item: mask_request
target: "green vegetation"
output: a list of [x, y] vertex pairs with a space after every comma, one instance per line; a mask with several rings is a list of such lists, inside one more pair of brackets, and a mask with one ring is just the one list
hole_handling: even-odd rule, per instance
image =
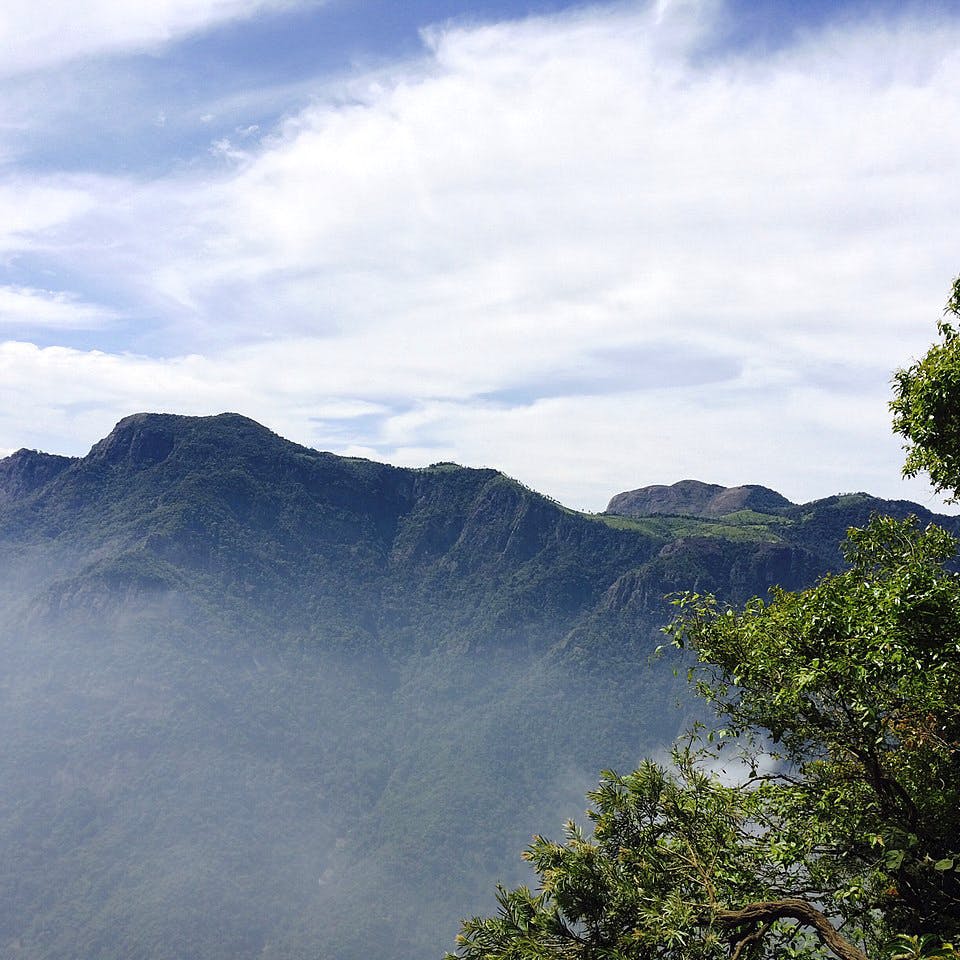
[[[924, 357], [910, 366], [897, 371], [894, 378], [895, 398], [891, 404], [894, 420], [894, 430], [907, 439], [905, 474], [912, 477], [923, 471], [928, 474], [937, 492], [947, 492], [955, 500], [957, 496], [957, 478], [960, 474], [960, 334], [949, 320], [942, 319], [938, 325], [941, 342], [933, 345]], [[960, 320], [960, 276], [954, 282], [944, 314]]]
[[738, 603], [774, 584], [798, 590], [841, 561], [837, 546], [844, 528], [877, 510], [917, 510], [860, 496], [793, 508], [775, 494], [758, 501], [777, 508], [715, 517], [595, 517], [568, 510], [496, 472], [450, 465], [411, 470], [300, 448], [239, 415], [196, 418], [141, 414], [124, 420], [85, 457], [72, 460], [24, 451], [0, 462], [0, 730], [0, 846], [12, 868], [0, 872], [0, 957], [18, 960], [169, 960], [420, 958], [440, 954], [456, 933], [456, 917], [493, 909], [493, 880], [520, 884], [527, 872], [513, 851], [575, 810], [601, 764], [631, 769], [641, 756], [663, 750], [686, 724], [704, 713], [665, 660], [650, 660], [672, 611], [663, 595], [692, 588]]
[[[709, 597], [685, 596], [683, 618], [672, 627], [678, 643], [691, 647], [708, 670], [700, 674], [699, 691], [716, 708], [724, 728], [706, 741], [676, 749], [672, 768], [648, 762], [624, 778], [609, 771], [592, 794], [593, 837], [571, 823], [564, 844], [537, 838], [526, 854], [540, 877], [540, 890], [500, 890], [500, 916], [465, 923], [459, 954], [469, 960], [538, 957], [704, 958], [835, 955], [847, 960], [895, 954], [906, 945], [930, 945], [930, 956], [960, 933], [960, 582], [942, 565], [955, 554], [956, 541], [939, 528], [880, 517], [848, 540], [849, 569], [797, 594], [777, 590], [769, 603], [754, 599], [739, 613]], [[717, 773], [725, 759], [740, 776], [734, 783]]]
[[[960, 578], [946, 566], [955, 559], [957, 540], [939, 526], [877, 516], [860, 529], [850, 529], [844, 549], [849, 566], [802, 591], [772, 590], [771, 600], [752, 599], [740, 611], [708, 594], [686, 592], [678, 602], [682, 613], [669, 629], [677, 645], [697, 655], [697, 690], [716, 712], [718, 727], [694, 729], [674, 750], [670, 766], [647, 761], [626, 777], [607, 771], [591, 797], [592, 836], [571, 822], [562, 844], [537, 836], [524, 855], [539, 877], [539, 888], [499, 889], [499, 914], [464, 922], [457, 956], [466, 960], [581, 958], [692, 960], [838, 957], [844, 960], [959, 956], [952, 943], [960, 939]], [[950, 326], [940, 324], [946, 342], [897, 378], [896, 426], [913, 444], [904, 472], [929, 471], [938, 489], [957, 495], [960, 484], [960, 344]], [[859, 509], [863, 495], [835, 497], [825, 513]], [[802, 511], [794, 522], [816, 530], [825, 516], [823, 509]], [[957, 316], [960, 298], [959, 280], [947, 309]]]
[[646, 517], [629, 517], [612, 514], [597, 514], [598, 520], [615, 529], [628, 529], [660, 538], [667, 542], [682, 537], [704, 537], [740, 541], [769, 542], [784, 542], [786, 529], [792, 522], [784, 517], [759, 514], [752, 511], [739, 511], [721, 518], [658, 515]]

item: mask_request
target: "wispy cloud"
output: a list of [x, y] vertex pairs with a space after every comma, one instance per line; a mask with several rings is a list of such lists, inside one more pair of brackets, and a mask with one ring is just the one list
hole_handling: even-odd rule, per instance
[[34, 328], [73, 329], [87, 329], [98, 328], [118, 318], [112, 309], [85, 302], [78, 297], [59, 291], [53, 291], [24, 287], [0, 286], [0, 328], [16, 326]]
[[148, 3], [131, 3], [126, 0], [84, 0], [83, 4], [64, 0], [5, 0], [0, 22], [0, 75], [34, 70], [81, 57], [150, 50], [183, 35], [206, 29], [226, 21], [248, 17], [260, 12], [294, 6], [309, 0], [152, 0]]
[[60, 225], [73, 221], [91, 210], [95, 202], [92, 190], [74, 178], [55, 176], [42, 178], [26, 177], [13, 172], [4, 177], [0, 168], [0, 254], [28, 251], [38, 245], [50, 245]]

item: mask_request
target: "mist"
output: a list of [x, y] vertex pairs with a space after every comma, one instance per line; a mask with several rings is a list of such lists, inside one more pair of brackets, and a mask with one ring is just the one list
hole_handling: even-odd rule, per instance
[[0, 956], [63, 958], [79, 956], [166, 958], [437, 956], [451, 947], [460, 917], [490, 909], [495, 884], [529, 879], [518, 853], [536, 832], [557, 835], [566, 818], [581, 815], [598, 769], [614, 760], [631, 767], [651, 739], [673, 736], [677, 716], [651, 731], [638, 722], [634, 750], [617, 750], [589, 724], [591, 694], [570, 671], [529, 654], [444, 651], [412, 659], [358, 656], [287, 638], [226, 633], [199, 620], [187, 599], [172, 594], [94, 617], [63, 610], [42, 625], [35, 617], [3, 631], [0, 763], [0, 848], [11, 868], [0, 874]]
[[853, 494], [799, 507], [774, 496], [766, 507], [723, 517], [588, 515], [569, 510], [491, 469], [473, 470], [446, 463], [409, 470], [302, 448], [235, 414], [200, 418], [145, 414], [126, 418], [84, 458], [50, 460], [23, 450], [0, 463], [0, 820], [0, 960], [320, 958], [412, 960], [452, 950], [460, 918], [491, 909], [496, 885], [533, 880], [519, 856], [534, 834], [559, 837], [564, 820], [581, 817], [601, 769], [631, 770], [644, 756], [660, 756], [701, 707], [684, 679], [687, 663], [675, 650], [656, 660], [672, 590], [696, 589], [738, 602], [776, 583], [793, 590], [835, 565], [842, 533], [877, 510], [924, 513], [920, 507]]

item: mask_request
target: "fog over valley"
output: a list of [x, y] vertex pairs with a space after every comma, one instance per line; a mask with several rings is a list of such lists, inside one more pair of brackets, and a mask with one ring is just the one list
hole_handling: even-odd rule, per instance
[[528, 874], [518, 854], [534, 833], [556, 833], [564, 819], [583, 816], [585, 792], [603, 766], [628, 770], [643, 756], [661, 751], [701, 709], [676, 673], [678, 653], [652, 658], [670, 609], [663, 595], [680, 588], [710, 589], [738, 601], [776, 582], [796, 587], [840, 560], [836, 545], [846, 527], [881, 507], [901, 514], [919, 507], [849, 495], [799, 507], [765, 489], [690, 483], [635, 491], [614, 501], [622, 512], [593, 516], [568, 510], [496, 472], [444, 464], [413, 470], [322, 453], [292, 444], [238, 414], [193, 418], [143, 414], [126, 418], [84, 458], [57, 458], [24, 450], [0, 462], [3, 659], [0, 758], [0, 842], [10, 865], [0, 876], [0, 957], [299, 958], [423, 957], [451, 947], [459, 917], [490, 908], [495, 882], [521, 882]]

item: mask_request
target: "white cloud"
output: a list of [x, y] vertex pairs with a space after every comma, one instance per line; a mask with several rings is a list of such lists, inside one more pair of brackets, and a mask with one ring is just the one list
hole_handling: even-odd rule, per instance
[[39, 244], [47, 245], [54, 241], [57, 228], [91, 211], [95, 202], [89, 187], [77, 178], [30, 178], [8, 175], [7, 179], [0, 179], [0, 254], [30, 250]]
[[[0, 436], [17, 436], [17, 446], [36, 447], [50, 452], [83, 453], [121, 418], [136, 410], [202, 415], [233, 410], [251, 415], [278, 432], [306, 443], [314, 442], [320, 432], [341, 421], [384, 414], [388, 408], [363, 398], [323, 393], [317, 386], [304, 392], [302, 384], [279, 377], [270, 356], [254, 371], [242, 356], [212, 360], [196, 355], [162, 358], [56, 346], [41, 348], [29, 342], [9, 341], [0, 343], [0, 374], [4, 403], [0, 409]], [[256, 395], [257, 411], [250, 411], [251, 394]]]
[[0, 286], [0, 326], [18, 326], [60, 329], [88, 329], [100, 327], [118, 318], [113, 310], [98, 305], [85, 302], [79, 298], [63, 292], [44, 290], [26, 287]]
[[148, 0], [85, 0], [81, 4], [70, 0], [5, 0], [0, 12], [0, 75], [38, 69], [85, 56], [150, 50], [180, 36], [205, 29], [230, 20], [249, 17], [261, 11], [292, 6], [300, 0]]
[[221, 147], [229, 166], [193, 168], [154, 183], [97, 183], [28, 201], [6, 244], [48, 242], [48, 255], [168, 322], [143, 334], [164, 358], [74, 350], [60, 353], [7, 344], [0, 353], [6, 389], [23, 391], [3, 415], [0, 441], [23, 446], [17, 424], [47, 424], [50, 437], [82, 436], [89, 445], [124, 413], [148, 408], [195, 412], [237, 409], [298, 440], [413, 463], [445, 458], [501, 466], [532, 485], [572, 503], [600, 508], [617, 489], [692, 476], [721, 483], [764, 482], [799, 500], [862, 487], [883, 495], [921, 495], [922, 486], [900, 486], [898, 446], [886, 427], [888, 372], [926, 347], [956, 265], [960, 89], [960, 24], [862, 23], [814, 37], [771, 57], [706, 57], [698, 44], [717, 5], [661, 4], [659, 11], [622, 6], [483, 28], [434, 30], [426, 59], [319, 89], [315, 102], [274, 129]]
[[[303, 330], [331, 323], [354, 329], [382, 322], [395, 330], [416, 320], [425, 340], [459, 323], [470, 335], [547, 340], [558, 336], [577, 350], [579, 339], [637, 340], [662, 334], [666, 320], [739, 349], [745, 340], [817, 353], [835, 347], [813, 327], [829, 324], [857, 288], [859, 316], [834, 327], [860, 335], [868, 308], [875, 333], [859, 347], [886, 361], [886, 333], [902, 331], [902, 312], [949, 255], [941, 239], [952, 230], [952, 172], [958, 137], [949, 121], [958, 101], [956, 35], [941, 36], [939, 51], [918, 31], [905, 28], [898, 40], [925, 62], [923, 83], [906, 55], [905, 79], [875, 77], [874, 59], [890, 52], [887, 34], [855, 35], [829, 62], [815, 45], [770, 62], [694, 65], [678, 56], [644, 15], [599, 15], [435, 35], [433, 70], [372, 88], [357, 103], [321, 103], [296, 117], [201, 207], [202, 247], [169, 266], [210, 314], [224, 297], [249, 307], [232, 316], [232, 325], [286, 311]], [[865, 287], [880, 282], [888, 290], [872, 299]]]

